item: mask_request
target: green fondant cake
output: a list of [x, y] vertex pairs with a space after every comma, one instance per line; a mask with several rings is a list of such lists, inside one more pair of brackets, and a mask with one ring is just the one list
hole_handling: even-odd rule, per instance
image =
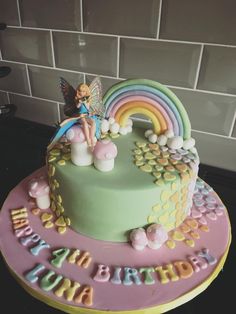
[[[131, 133], [113, 140], [117, 146], [118, 154], [115, 161], [115, 166], [113, 170], [106, 173], [98, 171], [93, 165], [81, 167], [75, 165], [68, 159], [65, 165], [60, 165], [60, 161], [63, 157], [63, 147], [59, 152], [58, 157], [49, 163], [49, 171], [54, 208], [59, 211], [63, 208], [66, 216], [70, 219], [72, 228], [85, 235], [96, 239], [122, 242], [128, 240], [128, 234], [132, 229], [145, 226], [151, 223], [158, 223], [163, 225], [168, 231], [178, 226], [186, 217], [191, 207], [191, 203], [197, 171], [189, 168], [184, 173], [177, 170], [181, 163], [171, 165], [176, 162], [169, 157], [166, 166], [162, 166], [158, 161], [162, 161], [162, 155], [167, 153], [159, 151], [158, 156], [153, 155], [157, 150], [151, 150], [152, 145], [143, 139], [145, 129], [135, 128]], [[138, 148], [141, 152], [143, 163], [150, 166], [153, 172], [149, 173], [141, 170], [135, 163], [135, 152]], [[144, 158], [148, 152], [154, 156], [153, 165], [149, 165], [150, 160]], [[167, 174], [173, 176], [176, 180], [165, 179]], [[139, 149], [136, 144], [142, 142], [145, 146]], [[168, 167], [173, 167], [172, 172], [167, 171]], [[160, 174], [161, 178], [156, 179], [156, 173]], [[54, 155], [49, 153], [49, 159]]]
[[[195, 142], [190, 136], [191, 131], [189, 118], [179, 99], [167, 88], [158, 83], [148, 80], [129, 80], [120, 83], [108, 90], [101, 105], [97, 96], [100, 92], [100, 84], [97, 77], [89, 87], [82, 84], [72, 93], [73, 97], [69, 100], [69, 91], [74, 90], [64, 79], [62, 83], [62, 91], [66, 100], [65, 113], [71, 112], [73, 116], [62, 122], [58, 131], [49, 146], [47, 159], [51, 201], [52, 208], [58, 217], [64, 216], [75, 231], [95, 239], [119, 242], [129, 241], [130, 232], [134, 229], [146, 227], [150, 224], [160, 224], [168, 231], [173, 229], [180, 225], [189, 213], [192, 203], [192, 197], [197, 176], [199, 160], [194, 146]], [[145, 114], [152, 122], [149, 126], [149, 131], [145, 130], [144, 122], [140, 127], [133, 127], [133, 121], [128, 118], [135, 113]], [[100, 113], [100, 123], [91, 112], [91, 105], [94, 111]], [[96, 131], [99, 124], [100, 132]], [[92, 98], [90, 103], [88, 97]], [[96, 142], [93, 137], [96, 136]]]

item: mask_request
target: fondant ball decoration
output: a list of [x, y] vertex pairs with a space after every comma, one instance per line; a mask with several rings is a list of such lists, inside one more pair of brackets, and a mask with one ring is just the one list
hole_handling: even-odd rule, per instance
[[118, 137], [119, 134], [124, 135], [125, 135], [132, 132], [133, 121], [130, 119], [128, 119], [125, 125], [126, 126], [120, 126], [119, 123], [116, 122], [114, 118], [110, 118], [108, 119], [103, 119], [101, 122], [101, 128], [102, 138], [106, 137], [107, 134], [114, 138], [117, 137]]
[[117, 134], [119, 132], [120, 126], [118, 123], [115, 122], [111, 124], [109, 129], [111, 132], [112, 133]]
[[183, 138], [180, 136], [176, 136], [168, 138], [167, 142], [167, 146], [171, 149], [180, 149], [183, 145]]
[[154, 143], [158, 142], [157, 141], [157, 135], [155, 134], [151, 134], [151, 136], [150, 134], [148, 138], [149, 142]]
[[103, 133], [107, 133], [109, 131], [109, 127], [110, 125], [108, 120], [104, 119], [103, 119], [101, 123], [101, 132]]
[[131, 231], [130, 236], [130, 240], [132, 245], [134, 249], [139, 250], [139, 251], [142, 250], [147, 246], [148, 242], [145, 230], [143, 228], [139, 228]]
[[183, 142], [183, 147], [185, 150], [189, 150], [193, 148], [194, 148], [195, 144], [195, 139], [191, 138], [188, 139]]
[[159, 249], [168, 239], [168, 234], [164, 227], [162, 225], [153, 223], [155, 224], [148, 225], [146, 232], [144, 228], [140, 228], [132, 230], [130, 234], [130, 239], [132, 247], [137, 250], [142, 250], [147, 246], [152, 249]]
[[117, 84], [108, 90], [104, 97], [104, 105], [106, 109], [106, 118], [114, 118], [118, 122], [120, 126], [125, 126], [127, 119], [134, 114], [140, 113], [147, 116], [152, 121], [155, 133], [159, 135], [168, 130], [172, 130], [175, 136], [180, 136], [187, 140], [191, 135], [191, 125], [187, 114], [182, 104], [175, 94], [171, 92], [168, 88], [154, 81], [142, 79], [134, 79], [132, 80], [128, 80]]
[[167, 231], [165, 229], [162, 225], [158, 224], [151, 224], [147, 229], [147, 234], [148, 244], [149, 248], [154, 249], [158, 249], [167, 241], [168, 237]]
[[165, 146], [167, 142], [167, 137], [164, 135], [160, 135], [157, 139], [157, 143], [161, 146]]

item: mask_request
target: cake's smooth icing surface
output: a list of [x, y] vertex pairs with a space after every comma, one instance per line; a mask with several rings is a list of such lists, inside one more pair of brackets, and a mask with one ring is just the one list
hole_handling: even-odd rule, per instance
[[[127, 311], [141, 313], [160, 313], [186, 302], [206, 288], [222, 269], [228, 250], [230, 242], [230, 226], [226, 210], [214, 191], [209, 192], [204, 198], [208, 203], [204, 204], [205, 212], [198, 218], [189, 217], [178, 229], [169, 233], [169, 241], [175, 242], [175, 248], [170, 249], [167, 244], [162, 246], [159, 250], [153, 250], [146, 248], [142, 253], [132, 249], [128, 243], [119, 243], [103, 242], [86, 237], [68, 229], [66, 233], [60, 236], [53, 228], [45, 229], [41, 221], [44, 211], [37, 215], [33, 214], [34, 205], [29, 203], [27, 192], [27, 186], [30, 179], [45, 173], [45, 169], [41, 169], [18, 185], [9, 195], [2, 209], [0, 216], [0, 227], [1, 251], [9, 267], [22, 285], [33, 295], [43, 301], [70, 313], [89, 313], [90, 309], [100, 313], [108, 310], [112, 313], [119, 311], [123, 313]], [[24, 233], [22, 228], [17, 228], [19, 215], [17, 211], [21, 206], [26, 208], [28, 222], [27, 226], [31, 228], [33, 232], [27, 236], [33, 235], [31, 242]], [[66, 278], [74, 284], [79, 283], [71, 301], [67, 300], [68, 294], [60, 289]], [[108, 267], [110, 276], [107, 281], [102, 282], [94, 280], [100, 264]], [[125, 277], [125, 266], [137, 270], [141, 284], [135, 284], [135, 277]], [[66, 248], [69, 253], [59, 264], [55, 262], [56, 257], [62, 255], [59, 251], [64, 252]], [[39, 246], [40, 239], [47, 244], [35, 255], [34, 247]], [[86, 259], [80, 266], [76, 263], [86, 254], [91, 258], [86, 266]], [[78, 300], [86, 286], [91, 289], [89, 295], [84, 295], [83, 300]], [[151, 274], [151, 279], [144, 275], [142, 269], [154, 268]], [[58, 282], [47, 276], [51, 270], [57, 275]], [[206, 207], [212, 200], [216, 200], [214, 209], [210, 210]], [[163, 270], [172, 267], [173, 273], [165, 276]], [[38, 272], [33, 276], [28, 274], [39, 264]], [[193, 206], [192, 213], [196, 216], [197, 206]], [[121, 269], [118, 277], [114, 275], [117, 268]], [[114, 283], [117, 278], [121, 280], [120, 284]], [[194, 259], [198, 258], [198, 263], [194, 264]], [[204, 255], [205, 248], [209, 253]], [[81, 251], [75, 255], [76, 249]], [[130, 278], [131, 284], [126, 285]], [[190, 245], [192, 240], [195, 245]], [[184, 268], [180, 268], [181, 262]], [[37, 240], [35, 234], [39, 235]]]

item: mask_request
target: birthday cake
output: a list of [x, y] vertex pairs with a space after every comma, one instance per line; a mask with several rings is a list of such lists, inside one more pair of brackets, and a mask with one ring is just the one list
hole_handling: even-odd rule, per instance
[[[170, 89], [154, 81], [142, 79], [127, 80], [114, 85], [102, 96], [100, 79], [96, 77], [90, 85], [80, 84], [76, 90], [63, 78], [60, 84], [65, 101], [64, 111], [68, 118], [61, 122], [48, 146], [45, 166], [26, 178], [10, 193], [3, 206], [0, 216], [0, 243], [3, 256], [12, 274], [29, 293], [46, 303], [68, 313], [144, 313], [163, 313], [190, 300], [207, 288], [223, 267], [229, 248], [231, 239], [230, 224], [226, 208], [212, 188], [198, 176], [199, 158], [194, 140], [191, 136], [191, 125], [186, 111], [182, 103]], [[148, 117], [148, 122], [131, 119], [136, 113]]]

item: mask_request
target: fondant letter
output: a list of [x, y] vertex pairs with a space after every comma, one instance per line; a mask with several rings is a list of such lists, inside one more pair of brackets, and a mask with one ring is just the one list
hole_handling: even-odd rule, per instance
[[200, 257], [205, 258], [203, 259], [207, 260], [208, 264], [210, 265], [214, 265], [217, 261], [217, 259], [213, 256], [209, 254], [209, 249], [205, 248], [203, 249], [201, 250], [203, 251], [198, 252], [197, 256], [198, 255]]
[[115, 267], [114, 273], [113, 276], [110, 281], [114, 284], [120, 284], [122, 283], [120, 277], [121, 267]]
[[45, 266], [41, 264], [37, 264], [37, 266], [30, 271], [25, 275], [26, 280], [32, 283], [34, 283], [38, 281], [39, 277], [35, 275], [37, 275], [40, 272], [45, 269]]
[[191, 277], [193, 273], [193, 269], [190, 263], [186, 261], [177, 261], [173, 263], [176, 268], [180, 277], [180, 278], [185, 279]]
[[76, 261], [76, 256], [77, 258], [80, 254], [80, 250], [79, 249], [75, 249], [75, 251], [67, 258], [68, 262], [74, 264]]
[[172, 264], [168, 264], [164, 266], [166, 267], [165, 268], [161, 266], [155, 268], [155, 269], [159, 274], [161, 283], [164, 284], [168, 283], [169, 281], [169, 277], [168, 279], [167, 275], [170, 277], [171, 281], [178, 281], [179, 279], [179, 278], [176, 274], [173, 269], [173, 265]]
[[19, 229], [23, 227], [28, 225], [29, 224], [29, 220], [27, 219], [21, 219], [17, 220], [13, 220], [13, 228], [14, 230]]
[[18, 238], [24, 235], [27, 236], [31, 234], [32, 234], [33, 230], [29, 225], [27, 227], [20, 229], [15, 230], [15, 234], [17, 238], [18, 236]]
[[155, 283], [154, 279], [152, 277], [151, 273], [155, 271], [153, 267], [147, 267], [143, 268], [140, 268], [139, 271], [140, 273], [144, 273], [144, 283], [147, 285], [151, 285]]
[[29, 235], [30, 236], [20, 238], [20, 241], [23, 246], [25, 246], [30, 242], [36, 243], [37, 242], [40, 240], [40, 236], [38, 234], [34, 233], [35, 234]]
[[87, 268], [91, 262], [92, 260], [92, 259], [89, 252], [84, 252], [77, 262], [78, 267], [79, 266], [82, 266], [83, 268]]
[[84, 305], [88, 306], [92, 306], [93, 304], [93, 288], [89, 286], [85, 286], [81, 292], [79, 294], [74, 300], [76, 303], [81, 303], [81, 301]]
[[99, 264], [98, 267], [98, 269], [96, 274], [93, 279], [98, 282], [105, 282], [109, 281], [110, 275], [109, 267], [101, 264]]
[[11, 213], [12, 219], [17, 219], [13, 216], [19, 215], [17, 214], [22, 214], [27, 213], [27, 210], [24, 206], [23, 208], [15, 209], [11, 210]]
[[198, 258], [200, 257], [190, 255], [189, 257], [188, 255], [188, 259], [192, 265], [193, 268], [195, 272], [199, 272], [202, 269], [206, 269], [208, 265], [206, 261], [203, 259]]
[[73, 285], [72, 285], [70, 280], [66, 278], [64, 278], [64, 279], [61, 286], [55, 291], [55, 295], [58, 297], [62, 297], [64, 294], [65, 292], [66, 296], [66, 300], [68, 301], [72, 301], [74, 297], [76, 291], [80, 286], [81, 285], [77, 282], [73, 282]]
[[45, 242], [44, 240], [40, 240], [38, 244], [30, 249], [30, 252], [33, 254], [31, 255], [38, 256], [39, 252], [43, 249], [50, 248], [50, 245]]
[[55, 256], [55, 258], [51, 260], [51, 263], [54, 267], [61, 268], [62, 264], [70, 252], [71, 251], [67, 248], [60, 248], [62, 249], [54, 250], [52, 253], [53, 256]]
[[[123, 282], [124, 285], [132, 285], [133, 283], [133, 282], [137, 285], [141, 285], [141, 281], [138, 275], [138, 273], [137, 269], [133, 268], [125, 267], [124, 270], [125, 272], [125, 276]], [[132, 277], [133, 281], [131, 279]]]
[[40, 281], [40, 287], [45, 291], [49, 291], [53, 289], [62, 279], [64, 277], [61, 275], [57, 275], [50, 283], [50, 278], [54, 276], [56, 272], [49, 270], [47, 274], [45, 276], [44, 275]]

